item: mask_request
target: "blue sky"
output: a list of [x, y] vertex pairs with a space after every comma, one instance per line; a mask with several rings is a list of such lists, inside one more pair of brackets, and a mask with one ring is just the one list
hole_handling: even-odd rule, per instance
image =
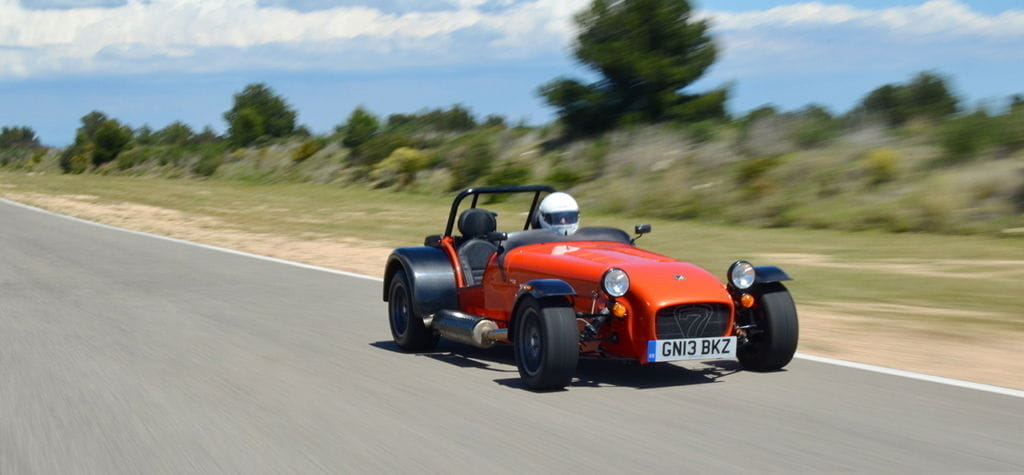
[[[0, 125], [30, 125], [50, 146], [70, 143], [81, 116], [96, 109], [131, 125], [159, 128], [177, 119], [199, 128], [208, 125], [223, 131], [222, 113], [231, 106], [231, 96], [251, 82], [266, 82], [299, 110], [299, 120], [316, 132], [330, 131], [360, 104], [382, 115], [462, 103], [479, 115], [498, 114], [535, 124], [550, 122], [553, 112], [535, 95], [538, 86], [559, 75], [589, 77], [568, 52], [574, 33], [571, 16], [590, 2], [581, 0], [0, 0]], [[787, 110], [815, 102], [842, 113], [872, 89], [886, 83], [904, 82], [923, 69], [945, 74], [966, 105], [1002, 106], [1007, 96], [1024, 92], [1024, 0], [841, 1], [708, 0], [692, 2], [697, 17], [710, 19], [721, 58], [691, 90], [730, 85], [729, 110], [737, 114], [769, 102]]]

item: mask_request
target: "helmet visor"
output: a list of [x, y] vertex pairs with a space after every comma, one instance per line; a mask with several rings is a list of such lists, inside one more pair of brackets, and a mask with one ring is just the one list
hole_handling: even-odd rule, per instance
[[579, 219], [579, 211], [561, 211], [563, 212], [543, 213], [542, 218], [548, 223], [552, 225], [569, 225], [578, 223]]

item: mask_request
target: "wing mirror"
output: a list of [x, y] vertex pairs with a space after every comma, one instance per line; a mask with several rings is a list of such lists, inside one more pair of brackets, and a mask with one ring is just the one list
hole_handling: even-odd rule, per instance
[[630, 243], [635, 243], [643, 235], [651, 232], [652, 228], [651, 224], [637, 224], [634, 229], [637, 236], [632, 239]]

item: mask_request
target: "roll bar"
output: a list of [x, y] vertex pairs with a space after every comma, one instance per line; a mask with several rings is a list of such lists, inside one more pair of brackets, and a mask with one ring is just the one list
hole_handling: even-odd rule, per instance
[[537, 207], [541, 193], [553, 193], [556, 191], [553, 187], [545, 185], [527, 185], [525, 186], [508, 186], [486, 187], [477, 187], [465, 189], [458, 193], [453, 202], [444, 235], [444, 237], [451, 237], [455, 222], [461, 202], [468, 196], [473, 196], [470, 208], [476, 208], [478, 201], [480, 195], [487, 194], [516, 193], [534, 193], [533, 199], [523, 229], [529, 229], [530, 222]]

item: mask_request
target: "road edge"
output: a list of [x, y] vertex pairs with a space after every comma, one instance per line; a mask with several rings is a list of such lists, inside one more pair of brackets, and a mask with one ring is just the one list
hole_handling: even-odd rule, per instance
[[[374, 281], [383, 282], [382, 278], [328, 268], [221, 247], [135, 230], [104, 224], [51, 211], [0, 197], [0, 201], [13, 206], [99, 227], [201, 248], [317, 271]], [[1020, 398], [1024, 398], [1024, 391], [1003, 387], [937, 376], [849, 361], [801, 353], [797, 352], [794, 358], [866, 371], [956, 387]]]

